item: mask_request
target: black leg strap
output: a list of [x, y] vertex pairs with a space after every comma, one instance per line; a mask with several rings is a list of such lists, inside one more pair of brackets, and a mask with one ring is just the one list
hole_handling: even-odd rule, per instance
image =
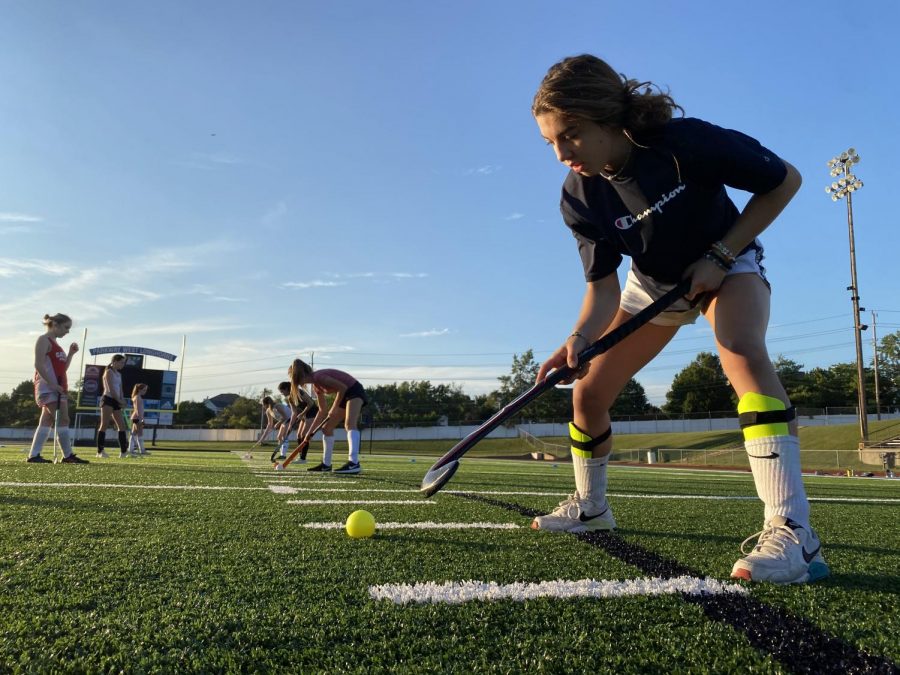
[[599, 445], [608, 439], [611, 435], [611, 427], [598, 436], [589, 440], [582, 440], [582, 438], [591, 438], [588, 434], [578, 427], [573, 422], [571, 425], [582, 437], [576, 439], [570, 430], [570, 443], [572, 447], [582, 451], [592, 451], [594, 447]]
[[759, 412], [755, 411], [744, 412], [739, 415], [739, 421], [741, 429], [750, 426], [773, 423], [786, 423], [792, 421], [796, 416], [796, 408], [792, 406], [785, 410], [763, 411]]

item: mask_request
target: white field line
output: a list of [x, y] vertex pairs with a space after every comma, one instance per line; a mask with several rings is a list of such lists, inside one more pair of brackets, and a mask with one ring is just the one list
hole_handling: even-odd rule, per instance
[[[49, 488], [83, 488], [198, 491], [258, 491], [267, 490], [281, 494], [294, 494], [298, 492], [360, 492], [417, 493], [417, 490], [384, 490], [347, 488], [318, 490], [314, 488], [297, 488], [286, 486], [246, 487], [240, 486], [178, 485], [159, 485], [86, 483], [22, 482], [0, 481], [0, 487]], [[609, 493], [612, 498], [705, 500], [712, 501], [754, 501], [759, 498], [753, 496], [720, 496], [698, 495], [653, 495]], [[287, 504], [413, 504], [428, 505], [436, 502], [423, 499], [400, 501], [355, 500], [289, 500]], [[900, 504], [900, 498], [811, 497], [807, 498], [812, 502], [859, 503], [864, 504]], [[518, 491], [446, 491], [446, 494], [466, 494], [506, 496], [512, 495], [557, 497], [566, 496], [566, 492], [557, 493]]]
[[281, 474], [276, 475], [254, 474], [255, 477], [267, 480], [275, 480], [282, 482], [306, 483], [319, 485], [321, 484], [340, 485], [351, 485], [355, 483], [349, 481], [345, 478], [323, 479], [321, 477], [313, 478], [301, 475]]
[[[418, 494], [419, 490], [360, 488], [349, 487], [335, 488], [297, 487], [280, 485], [269, 485], [269, 489], [276, 493], [283, 494], [295, 494], [303, 492], [375, 493], [402, 494]], [[714, 501], [758, 501], [758, 497], [750, 496], [684, 495], [666, 494], [658, 495], [614, 493], [608, 493], [608, 497], [615, 498], [656, 500], [663, 499], [697, 500]], [[564, 497], [571, 493], [563, 492], [511, 491], [494, 491], [474, 490], [470, 491], [456, 490], [445, 490], [443, 494], [468, 494], [488, 496], [523, 496]], [[818, 497], [809, 497], [809, 501], [900, 504], [900, 498], [894, 499], [890, 498]]]
[[622, 581], [612, 581], [587, 579], [574, 581], [559, 580], [534, 583], [518, 582], [510, 584], [476, 581], [433, 583], [389, 584], [369, 587], [369, 597], [374, 600], [388, 600], [396, 604], [423, 603], [437, 603], [458, 604], [475, 601], [509, 600], [520, 601], [548, 597], [563, 599], [588, 597], [605, 599], [632, 596], [651, 596], [667, 594], [686, 593], [691, 595], [748, 594], [749, 590], [737, 584], [725, 583], [713, 579], [683, 576], [675, 578], [641, 578]]
[[[519, 525], [511, 523], [497, 523], [477, 522], [473, 523], [447, 522], [441, 523], [429, 521], [423, 522], [395, 522], [377, 523], [377, 530], [417, 529], [421, 530], [438, 529], [454, 530], [471, 529], [499, 529], [503, 530], [514, 529], [522, 529]], [[302, 527], [310, 529], [345, 529], [345, 522], [312, 522], [303, 524]]]
[[343, 505], [358, 504], [373, 504], [396, 505], [409, 505], [428, 506], [435, 505], [436, 501], [429, 501], [424, 499], [416, 500], [368, 500], [364, 499], [360, 500], [349, 499], [347, 500], [289, 500], [285, 503], [295, 505], [314, 505], [339, 504]]
[[182, 485], [158, 485], [124, 484], [82, 483], [55, 483], [41, 482], [37, 483], [15, 482], [0, 482], [0, 487], [77, 488], [112, 488], [158, 490], [189, 490], [252, 491], [267, 490], [267, 487], [214, 486]]

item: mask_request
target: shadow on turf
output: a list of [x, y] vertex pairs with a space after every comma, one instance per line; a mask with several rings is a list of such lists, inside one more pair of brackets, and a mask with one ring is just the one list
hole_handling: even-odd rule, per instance
[[900, 577], [896, 576], [861, 574], [848, 574], [834, 573], [833, 569], [831, 576], [821, 582], [822, 584], [848, 590], [873, 592], [900, 595]]

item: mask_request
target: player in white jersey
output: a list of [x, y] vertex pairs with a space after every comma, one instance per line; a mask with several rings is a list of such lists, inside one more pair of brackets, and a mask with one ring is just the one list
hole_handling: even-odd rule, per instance
[[289, 425], [291, 418], [291, 411], [287, 405], [275, 402], [270, 396], [265, 396], [262, 400], [266, 422], [266, 426], [255, 443], [245, 455], [245, 459], [252, 459], [252, 450], [262, 444], [274, 430], [280, 448], [279, 455], [286, 458], [286, 450], [287, 436], [290, 432]]

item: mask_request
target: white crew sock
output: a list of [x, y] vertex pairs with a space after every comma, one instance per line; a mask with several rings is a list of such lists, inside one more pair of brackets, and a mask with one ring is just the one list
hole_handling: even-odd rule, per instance
[[601, 458], [585, 458], [573, 453], [572, 457], [574, 469], [576, 488], [581, 498], [591, 500], [596, 504], [602, 506], [606, 504], [607, 477], [607, 467], [609, 455]]
[[334, 435], [323, 435], [323, 456], [322, 463], [327, 466], [332, 465], [332, 455], [334, 444]]
[[810, 510], [802, 479], [799, 452], [799, 439], [795, 436], [771, 436], [745, 441], [745, 445], [758, 495], [765, 505], [764, 519], [766, 523], [775, 515], [781, 515], [794, 521], [804, 527], [809, 528], [809, 514]]
[[348, 431], [349, 459], [350, 463], [359, 463], [360, 439], [360, 432], [356, 429]]
[[64, 457], [69, 457], [72, 453], [72, 447], [69, 427], [60, 427], [57, 431], [57, 435]]
[[280, 448], [280, 457], [285, 458], [287, 454], [289, 442], [287, 438], [282, 441]]
[[43, 446], [50, 434], [52, 429], [48, 426], [38, 426], [34, 434], [30, 452], [29, 453], [29, 458], [38, 456], [41, 453]]

